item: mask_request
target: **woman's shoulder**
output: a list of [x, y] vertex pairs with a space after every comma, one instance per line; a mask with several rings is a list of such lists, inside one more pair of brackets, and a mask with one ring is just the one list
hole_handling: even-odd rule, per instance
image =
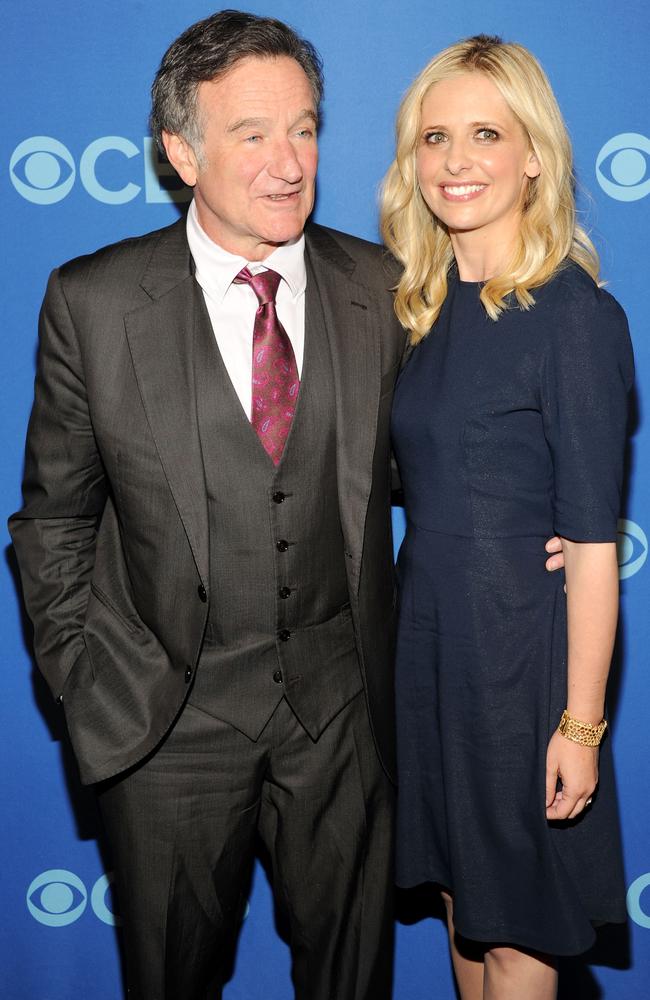
[[587, 271], [574, 261], [567, 260], [542, 287], [532, 290], [536, 300], [550, 307], [562, 308], [581, 311], [585, 315], [596, 315], [600, 310], [610, 315], [619, 314], [623, 319], [625, 315], [620, 304], [608, 290], [597, 283]]
[[609, 291], [600, 285], [581, 267], [573, 261], [567, 261], [544, 285], [533, 291], [536, 303], [547, 320], [553, 318], [552, 327], [562, 339], [567, 340], [604, 336], [616, 338], [627, 334], [628, 327], [626, 315], [621, 305]]
[[584, 365], [588, 357], [593, 364], [616, 365], [625, 373], [625, 381], [631, 383], [633, 372], [633, 355], [627, 318], [622, 307], [611, 293], [597, 284], [589, 274], [575, 262], [571, 261], [561, 267], [546, 284], [534, 292], [536, 302], [544, 318], [550, 357], [569, 367]]

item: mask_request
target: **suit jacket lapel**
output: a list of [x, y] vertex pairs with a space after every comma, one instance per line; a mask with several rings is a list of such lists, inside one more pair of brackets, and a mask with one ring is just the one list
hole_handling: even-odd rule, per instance
[[195, 324], [209, 322], [193, 273], [185, 233], [185, 224], [183, 220], [163, 232], [141, 281], [141, 285], [152, 301], [125, 316], [125, 327], [140, 393], [158, 453], [201, 578], [207, 586], [209, 561], [207, 503], [196, 411], [194, 373]]
[[[125, 316], [125, 325], [138, 385], [158, 453], [201, 578], [208, 586], [209, 544], [206, 490], [197, 419], [194, 368], [195, 327], [209, 322], [200, 291], [193, 276], [183, 220], [163, 232], [140, 283], [152, 301]], [[380, 390], [381, 362], [377, 330], [380, 320], [369, 289], [354, 280], [355, 262], [322, 228], [309, 226], [306, 231], [306, 259], [307, 265], [306, 320], [308, 327], [321, 325], [330, 347], [337, 404], [337, 475], [341, 522], [349, 556], [348, 565], [354, 593], [358, 587], [366, 512], [372, 483], [372, 466]]]
[[354, 281], [355, 263], [325, 231], [317, 227], [306, 229], [307, 267], [306, 324], [322, 323], [330, 345], [337, 404], [337, 474], [340, 514], [354, 594], [358, 590], [366, 513], [372, 482], [372, 467], [380, 391], [381, 365], [376, 309], [367, 288]]

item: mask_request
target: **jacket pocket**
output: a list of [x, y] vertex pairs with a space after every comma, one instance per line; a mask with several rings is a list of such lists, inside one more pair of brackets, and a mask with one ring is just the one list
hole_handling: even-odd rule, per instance
[[101, 589], [95, 584], [91, 582], [91, 591], [95, 598], [132, 634], [138, 632], [140, 628], [139, 624], [125, 616], [117, 607], [110, 597]]
[[81, 652], [76, 659], [66, 678], [61, 691], [61, 698], [65, 707], [66, 699], [73, 691], [79, 688], [87, 688], [92, 687], [95, 679], [94, 671], [88, 648], [84, 640], [84, 646]]

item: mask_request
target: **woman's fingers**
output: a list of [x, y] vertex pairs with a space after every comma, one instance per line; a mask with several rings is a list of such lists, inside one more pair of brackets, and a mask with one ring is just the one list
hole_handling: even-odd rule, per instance
[[546, 780], [546, 795], [545, 802], [547, 809], [554, 803], [557, 793], [558, 771], [556, 763], [552, 762], [547, 757]]
[[568, 818], [573, 812], [579, 799], [568, 795], [564, 789], [557, 793], [555, 798], [551, 805], [546, 810], [547, 819], [554, 820], [563, 820]]
[[588, 796], [584, 795], [579, 798], [576, 803], [568, 818], [573, 819], [580, 815], [585, 809], [589, 800]]

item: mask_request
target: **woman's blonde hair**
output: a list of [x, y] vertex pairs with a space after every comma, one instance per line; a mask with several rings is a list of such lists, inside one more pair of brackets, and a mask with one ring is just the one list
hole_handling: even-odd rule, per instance
[[598, 281], [599, 262], [596, 249], [576, 219], [571, 145], [561, 113], [545, 73], [533, 55], [521, 45], [503, 42], [497, 37], [479, 35], [453, 45], [441, 52], [423, 69], [408, 90], [400, 106], [396, 125], [397, 153], [383, 183], [381, 221], [384, 242], [405, 269], [396, 290], [395, 309], [401, 324], [410, 331], [413, 344], [427, 334], [437, 317], [447, 294], [447, 274], [454, 255], [446, 227], [431, 213], [418, 187], [416, 157], [420, 139], [422, 102], [431, 85], [474, 70], [485, 74], [496, 86], [523, 127], [541, 169], [539, 175], [527, 182], [518, 242], [504, 273], [489, 279], [482, 288], [481, 299], [489, 316], [495, 321], [506, 306], [505, 297], [513, 292], [521, 308], [527, 309], [535, 302], [530, 290], [546, 282], [567, 258], [573, 260]]

